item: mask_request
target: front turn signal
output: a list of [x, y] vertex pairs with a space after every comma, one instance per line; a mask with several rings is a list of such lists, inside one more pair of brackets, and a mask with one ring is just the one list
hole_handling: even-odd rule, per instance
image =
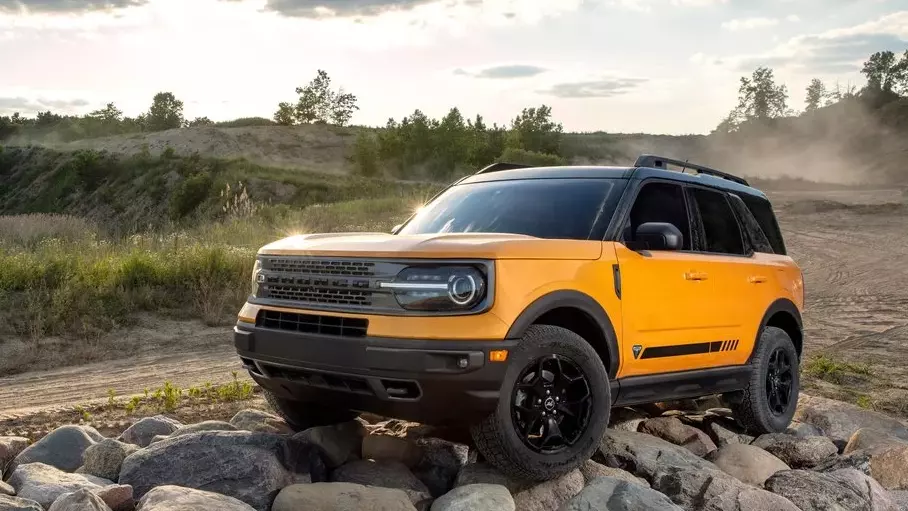
[[508, 355], [508, 350], [494, 350], [489, 352], [489, 358], [490, 362], [506, 362]]

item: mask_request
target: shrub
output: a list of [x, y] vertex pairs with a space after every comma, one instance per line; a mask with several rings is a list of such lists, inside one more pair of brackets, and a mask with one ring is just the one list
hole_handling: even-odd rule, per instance
[[170, 214], [171, 218], [177, 220], [183, 218], [193, 211], [203, 202], [207, 199], [213, 185], [212, 179], [210, 175], [202, 173], [197, 173], [185, 179], [172, 195], [170, 201]]
[[378, 162], [379, 158], [379, 150], [376, 138], [372, 135], [365, 132], [360, 132], [356, 139], [353, 149], [353, 156], [356, 172], [361, 175], [367, 177], [375, 177], [379, 172]]
[[514, 148], [506, 148], [499, 159], [505, 162], [523, 164], [537, 166], [546, 166], [563, 165], [566, 163], [564, 159], [557, 155], [547, 154]]

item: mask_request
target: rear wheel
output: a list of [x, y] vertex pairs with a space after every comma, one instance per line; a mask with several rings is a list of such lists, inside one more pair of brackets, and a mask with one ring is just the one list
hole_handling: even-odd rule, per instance
[[743, 398], [739, 403], [732, 405], [733, 414], [751, 435], [782, 432], [789, 426], [797, 406], [799, 391], [799, 362], [797, 352], [791, 338], [784, 330], [770, 326], [763, 329], [752, 361], [753, 371], [748, 387], [743, 391]]
[[360, 413], [341, 408], [329, 407], [315, 403], [292, 400], [279, 397], [266, 389], [263, 389], [263, 394], [270, 407], [296, 431], [302, 431], [311, 427], [341, 423], [355, 419]]
[[564, 328], [546, 325], [533, 325], [509, 356], [509, 363], [496, 411], [470, 429], [477, 448], [486, 460], [503, 472], [519, 479], [540, 481], [554, 478], [569, 472], [590, 458], [598, 447], [608, 424], [611, 401], [608, 375], [597, 353], [583, 338]]

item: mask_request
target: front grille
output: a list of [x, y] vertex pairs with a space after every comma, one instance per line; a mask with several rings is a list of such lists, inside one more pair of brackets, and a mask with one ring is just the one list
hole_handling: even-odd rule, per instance
[[323, 335], [350, 337], [362, 337], [366, 336], [368, 325], [368, 320], [363, 318], [355, 318], [296, 313], [268, 310], [261, 310], [256, 319], [256, 326], [265, 328], [304, 333]]
[[353, 305], [366, 306], [370, 304], [372, 293], [367, 291], [360, 291], [341, 289], [281, 286], [270, 286], [268, 292], [270, 298], [284, 300], [290, 300], [311, 303], [322, 304], [345, 305]]
[[299, 273], [317, 275], [369, 276], [373, 275], [375, 263], [366, 261], [346, 261], [322, 259], [282, 258], [272, 258], [270, 261], [270, 267], [275, 271], [289, 273]]

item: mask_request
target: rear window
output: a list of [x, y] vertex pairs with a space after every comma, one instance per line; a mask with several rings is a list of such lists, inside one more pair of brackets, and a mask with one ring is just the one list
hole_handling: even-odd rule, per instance
[[615, 209], [620, 194], [615, 179], [525, 179], [469, 183], [451, 187], [424, 208], [397, 233], [399, 234], [466, 233], [505, 233], [520, 234], [549, 239], [601, 239]]
[[786, 248], [784, 242], [776, 217], [768, 200], [748, 194], [740, 194], [739, 196], [747, 206], [760, 226], [775, 254], [786, 255]]

